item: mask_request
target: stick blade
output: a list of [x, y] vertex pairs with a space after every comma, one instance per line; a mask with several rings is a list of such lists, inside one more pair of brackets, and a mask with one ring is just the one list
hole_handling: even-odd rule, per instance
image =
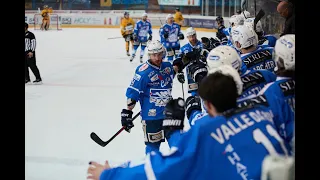
[[109, 143], [104, 142], [99, 136], [98, 138], [98, 135], [96, 133], [92, 132], [90, 135], [91, 139], [101, 146], [104, 147]]

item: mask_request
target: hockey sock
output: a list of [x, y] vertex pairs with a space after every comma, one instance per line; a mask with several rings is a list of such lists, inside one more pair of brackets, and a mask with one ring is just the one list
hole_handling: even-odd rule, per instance
[[141, 57], [145, 56], [144, 55], [144, 51], [146, 46], [141, 46], [140, 58]]

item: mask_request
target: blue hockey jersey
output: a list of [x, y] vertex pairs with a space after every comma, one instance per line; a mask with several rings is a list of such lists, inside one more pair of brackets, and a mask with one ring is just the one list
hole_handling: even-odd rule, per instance
[[[160, 41], [164, 46], [167, 50], [167, 48], [172, 48], [180, 46], [180, 43], [178, 35], [181, 34], [182, 34], [179, 24], [175, 23], [170, 24], [172, 25], [166, 24], [164, 24], [160, 29], [159, 33], [160, 37]], [[168, 37], [167, 40], [164, 36], [165, 33], [168, 33]]]
[[[195, 46], [194, 46], [189, 42], [180, 48], [178, 55], [178, 57], [173, 61], [183, 61], [183, 56], [189, 52], [192, 52], [194, 48], [197, 49], [203, 49], [203, 45], [201, 41], [198, 40]], [[197, 91], [198, 87], [197, 83], [195, 82], [189, 74], [189, 70], [188, 65], [189, 62], [183, 62], [185, 66], [186, 70], [186, 74], [188, 86], [188, 93], [192, 93], [196, 91]]]
[[245, 74], [241, 75], [241, 79], [243, 83], [243, 89], [242, 93], [240, 97], [241, 98], [248, 96], [252, 94], [258, 94], [261, 89], [267, 84], [271, 82], [275, 81], [277, 76], [274, 73], [264, 69], [260, 70], [255, 70], [247, 71]]
[[172, 66], [170, 62], [162, 62], [161, 67], [159, 68], [149, 63], [149, 61], [147, 61], [136, 68], [135, 74], [131, 83], [126, 92], [126, 97], [140, 102], [141, 110], [141, 116], [143, 120], [157, 120], [165, 118], [163, 113], [166, 103], [172, 98], [171, 94], [174, 75], [174, 71]]
[[245, 73], [247, 70], [251, 70], [266, 69], [272, 72], [274, 72], [274, 68], [276, 67], [276, 64], [272, 57], [273, 52], [273, 48], [271, 47], [264, 47], [258, 46], [256, 50], [252, 52], [243, 54], [240, 54], [242, 61], [241, 73]]
[[226, 45], [233, 46], [233, 44], [231, 38], [232, 38], [231, 35], [231, 27], [230, 27], [223, 29], [224, 34], [227, 36], [228, 40]]
[[148, 21], [145, 22], [141, 20], [139, 20], [136, 24], [134, 30], [134, 34], [136, 34], [138, 38], [138, 41], [143, 42], [147, 42], [148, 40], [148, 34], [151, 35], [152, 35], [152, 27], [150, 22]]
[[259, 45], [261, 45], [271, 47], [275, 47], [275, 46], [277, 39], [274, 35], [264, 35], [262, 39], [260, 40], [259, 41]]
[[[293, 117], [287, 119], [281, 126], [284, 130], [284, 134], [285, 138], [286, 141], [291, 142], [293, 138], [294, 134], [294, 122], [295, 102], [295, 82], [293, 79], [285, 77], [277, 77], [276, 81], [273, 82], [268, 84], [260, 91], [258, 95], [263, 95], [267, 97], [265, 98], [272, 99], [276, 99], [275, 98], [279, 100], [288, 106], [293, 113]], [[286, 113], [284, 112], [279, 112], [282, 113]]]
[[269, 154], [276, 155], [274, 154], [288, 155], [289, 153], [287, 148], [288, 144], [284, 143], [281, 137], [278, 135], [272, 122], [272, 113], [268, 110], [262, 107], [239, 108], [223, 116], [212, 117], [206, 116], [198, 120], [196, 124], [185, 133], [173, 132], [179, 136], [179, 141], [171, 148], [169, 153], [163, 154], [158, 151], [147, 154], [145, 161], [140, 164], [132, 164], [128, 167], [125, 166], [104, 170], [100, 176], [100, 180], [130, 179], [139, 180], [153, 179], [162, 180], [172, 179], [177, 180], [193, 180], [197, 179], [202, 180], [206, 179], [227, 180], [260, 179], [263, 159]]

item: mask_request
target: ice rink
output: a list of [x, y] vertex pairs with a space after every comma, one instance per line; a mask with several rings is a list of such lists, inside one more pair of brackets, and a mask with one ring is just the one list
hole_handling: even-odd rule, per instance
[[[91, 29], [87, 28], [75, 29], [67, 28], [60, 31], [50, 31], [46, 32], [34, 31], [31, 27], [29, 30], [35, 34], [37, 40], [36, 59], [43, 81], [43, 85], [26, 85], [25, 90], [25, 161], [25, 172], [26, 180], [86, 180], [88, 163], [92, 159], [101, 163], [108, 159], [111, 164], [118, 164], [130, 160], [138, 160], [144, 157], [145, 148], [140, 116], [135, 121], [135, 127], [128, 133], [124, 131], [109, 144], [105, 147], [101, 147], [89, 138], [90, 132], [95, 132], [105, 141], [121, 128], [120, 117], [121, 109], [126, 107], [126, 101], [125, 92], [133, 77], [135, 68], [140, 64], [139, 60], [140, 48], [138, 49], [135, 60], [131, 63], [129, 61], [130, 57], [126, 56], [124, 38], [107, 40], [108, 37], [120, 37], [120, 29]], [[173, 98], [182, 97], [182, 86], [175, 78], [172, 92]], [[213, 37], [216, 33], [208, 32], [197, 32], [198, 40], [202, 37]], [[158, 29], [153, 29], [153, 39], [159, 39]], [[138, 103], [134, 110], [134, 114], [140, 111], [140, 106]], [[167, 144], [162, 144], [161, 151], [168, 150]], [[184, 84], [186, 99], [187, 95], [187, 84]], [[30, 69], [31, 82], [35, 79]], [[181, 42], [182, 46], [187, 42], [186, 38]], [[185, 121], [185, 129], [190, 128]], [[145, 52], [144, 61], [148, 58]]]

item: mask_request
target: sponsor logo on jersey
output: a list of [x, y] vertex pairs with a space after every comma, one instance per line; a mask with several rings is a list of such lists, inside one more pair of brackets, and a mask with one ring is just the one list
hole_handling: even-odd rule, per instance
[[151, 71], [148, 75], [149, 78], [155, 74], [155, 71]]
[[133, 79], [137, 81], [138, 81], [142, 78], [141, 77], [139, 74], [135, 74]]
[[148, 116], [156, 116], [156, 109], [149, 109], [148, 114]]
[[164, 80], [161, 80], [161, 87], [164, 87], [170, 83], [171, 79], [172, 78], [168, 77]]
[[171, 71], [171, 68], [170, 67], [166, 67], [166, 68], [159, 72], [163, 75], [167, 75], [165, 74], [169, 75]]
[[150, 97], [149, 102], [151, 103], [155, 103], [155, 106], [160, 106], [158, 107], [164, 106], [166, 105], [168, 101], [172, 98], [171, 93], [172, 90], [170, 89], [150, 89]]
[[152, 77], [151, 77], [150, 81], [151, 79], [151, 82], [157, 81], [159, 78], [158, 74], [156, 74]]
[[145, 63], [146, 64], [144, 64], [140, 67], [138, 71], [140, 72], [146, 70], [149, 66], [149, 65]]

